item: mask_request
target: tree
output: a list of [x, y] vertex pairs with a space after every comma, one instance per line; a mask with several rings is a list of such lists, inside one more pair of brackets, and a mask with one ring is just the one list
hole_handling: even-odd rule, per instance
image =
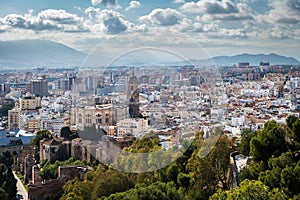
[[8, 111], [14, 108], [15, 104], [15, 102], [9, 102], [2, 104], [0, 108], [0, 117], [4, 116], [8, 116]]
[[66, 195], [60, 198], [60, 200], [85, 200], [80, 196], [78, 195], [73, 192], [71, 192]]
[[139, 184], [134, 187], [136, 188], [133, 188], [125, 192], [113, 194], [111, 195], [107, 198], [103, 198], [101, 199], [112, 200], [129, 200], [133, 199], [146, 200], [152, 200], [156, 199], [165, 200], [180, 200], [184, 199], [184, 196], [181, 191], [177, 190], [175, 183], [171, 182], [165, 183], [159, 182], [155, 182], [148, 186], [144, 184]]
[[173, 181], [175, 184], [177, 181], [177, 177], [179, 173], [180, 172], [178, 167], [176, 163], [172, 163], [174, 164], [169, 165], [166, 170], [166, 174], [168, 182], [169, 181]]
[[70, 129], [69, 127], [63, 127], [60, 132], [60, 136], [65, 138], [69, 140], [71, 140], [79, 137], [77, 133], [78, 132], [74, 132], [74, 134]]
[[286, 120], [287, 126], [291, 131], [293, 127], [293, 125], [298, 119], [295, 115], [290, 115]]
[[287, 126], [287, 130], [290, 140], [291, 145], [290, 146], [291, 150], [295, 151], [300, 149], [300, 121], [296, 116], [292, 115], [293, 116], [289, 116], [286, 120]]
[[40, 140], [47, 139], [52, 139], [53, 137], [51, 133], [49, 132], [51, 131], [45, 130], [39, 130], [38, 132], [37, 130], [36, 137], [32, 139], [31, 138], [30, 145], [32, 146], [36, 146], [38, 148], [38, 152], [40, 147], [39, 146]]
[[285, 139], [286, 134], [284, 129], [274, 121], [270, 121], [265, 123], [265, 125], [263, 129], [258, 131], [256, 136], [251, 139], [250, 144], [250, 155], [257, 161], [263, 161], [266, 163], [271, 156], [273, 155], [276, 157], [287, 151], [287, 143]]
[[215, 146], [209, 155], [209, 159], [211, 159], [214, 166], [214, 168], [216, 171], [217, 180], [222, 183], [222, 185], [223, 189], [224, 189], [228, 188], [227, 177], [229, 167], [230, 163], [230, 154], [232, 150], [232, 148], [233, 142], [224, 135], [220, 135], [219, 139]]
[[[1, 196], [5, 199], [7, 195], [8, 197], [8, 199], [14, 199], [16, 195], [17, 191], [17, 186], [16, 188], [17, 181], [14, 177], [14, 176], [10, 167], [9, 167], [4, 164], [0, 163], [0, 196]], [[1, 191], [4, 190], [5, 192]]]
[[9, 196], [7, 192], [1, 187], [0, 188], [0, 199], [3, 200], [9, 200]]
[[256, 132], [254, 132], [250, 129], [244, 129], [243, 128], [241, 136], [242, 134], [241, 144], [239, 145], [240, 151], [241, 154], [247, 156], [249, 156], [250, 150], [250, 142], [252, 138], [256, 136]]
[[115, 193], [125, 191], [131, 188], [133, 185], [129, 180], [125, 173], [120, 172], [120, 171], [110, 169], [103, 173], [96, 173], [94, 177], [93, 181], [95, 185], [94, 189], [92, 193], [92, 198], [95, 199], [99, 198], [103, 196], [108, 196]]
[[300, 182], [300, 162], [299, 160], [297, 164], [295, 167], [291, 166], [284, 168], [281, 173], [281, 181], [280, 183], [283, 188], [287, 188], [288, 193], [291, 195], [300, 193], [300, 186], [299, 188]]
[[239, 187], [237, 187], [232, 190], [226, 191], [222, 191], [220, 190], [210, 197], [210, 200], [230, 200], [249, 199], [262, 200], [269, 199], [270, 195], [269, 192], [270, 192], [268, 186], [264, 185], [262, 182], [254, 180], [244, 180]]
[[79, 160], [75, 160], [72, 158], [69, 159], [65, 161], [57, 161], [53, 164], [50, 164], [48, 160], [43, 160], [40, 165], [41, 167], [40, 171], [40, 176], [45, 180], [53, 179], [57, 178], [58, 172], [59, 165], [60, 166], [83, 166], [84, 164], [84, 162]]
[[293, 159], [293, 154], [290, 152], [286, 152], [288, 153], [284, 153], [280, 156], [276, 158], [273, 158], [269, 159], [268, 164], [268, 166], [269, 170], [263, 171], [261, 172], [259, 176], [259, 180], [260, 180], [272, 188], [279, 188], [281, 185], [281, 176], [282, 170], [289, 166], [294, 166], [295, 164], [294, 160]]

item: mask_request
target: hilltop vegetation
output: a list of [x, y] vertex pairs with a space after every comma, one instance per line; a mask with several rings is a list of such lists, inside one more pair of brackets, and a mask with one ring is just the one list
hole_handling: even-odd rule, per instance
[[[87, 173], [84, 181], [74, 180], [67, 182], [64, 187], [64, 194], [61, 200], [72, 199], [157, 199], [208, 199], [218, 188], [220, 184], [222, 188], [228, 188], [228, 181], [226, 177], [230, 162], [229, 156], [231, 151], [232, 142], [225, 136], [221, 135], [212, 151], [205, 157], [199, 156], [199, 151], [203, 143], [203, 137], [202, 133], [197, 133], [196, 138], [182, 156], [169, 166], [152, 172], [142, 173], [127, 173], [113, 169], [114, 168], [99, 165], [96, 170]], [[145, 138], [135, 141], [133, 145], [126, 150], [133, 152], [150, 152], [161, 148], [159, 145], [158, 138]], [[139, 157], [134, 158], [130, 157], [127, 164], [141, 163]], [[148, 167], [152, 167], [150, 160], [148, 163], [143, 163]], [[168, 158], [163, 158], [163, 161]]]
[[270, 121], [266, 123], [263, 129], [253, 132], [248, 130], [246, 134], [243, 135], [241, 146], [241, 152], [252, 158], [249, 165], [241, 171], [240, 178], [241, 185], [238, 187], [230, 191], [219, 191], [210, 199], [239, 199], [241, 196], [253, 199], [300, 199], [300, 135], [300, 120], [294, 116], [289, 116], [286, 121], [286, 125], [280, 125], [274, 121]]
[[[270, 121], [266, 123], [263, 129], [256, 131], [244, 130], [241, 143], [239, 147], [240, 151], [247, 156], [251, 156], [251, 160], [248, 166], [242, 170], [239, 177], [241, 185], [230, 190], [231, 186], [230, 173], [231, 166], [230, 161], [230, 154], [232, 151], [233, 141], [229, 139], [224, 135], [219, 136], [216, 143], [206, 156], [200, 156], [204, 152], [208, 150], [203, 147], [204, 142], [203, 133], [197, 133], [195, 139], [181, 157], [171, 164], [161, 169], [150, 172], [142, 173], [126, 173], [115, 169], [111, 166], [98, 165], [95, 170], [88, 172], [83, 181], [75, 179], [66, 183], [64, 187], [64, 194], [61, 200], [74, 199], [191, 199], [288, 199], [290, 198], [299, 199], [300, 172], [299, 149], [300, 139], [299, 135], [300, 129], [300, 123], [298, 118], [292, 116], [287, 119], [287, 125], [280, 125], [274, 121]], [[158, 138], [145, 138], [135, 141], [132, 146], [125, 150], [137, 153], [154, 152], [161, 148], [159, 145]], [[145, 168], [152, 167], [151, 162], [142, 162], [142, 159], [138, 157], [127, 157], [122, 161], [124, 169], [130, 165], [141, 165]], [[214, 144], [214, 139], [204, 141], [209, 147], [209, 143]], [[162, 157], [162, 161], [166, 160], [168, 156]]]

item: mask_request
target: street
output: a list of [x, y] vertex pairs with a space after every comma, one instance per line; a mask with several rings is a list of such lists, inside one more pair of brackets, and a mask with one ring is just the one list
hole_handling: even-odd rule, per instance
[[20, 179], [18, 178], [14, 171], [13, 172], [14, 176], [17, 180], [17, 195], [19, 198], [20, 199], [28, 200], [28, 194]]

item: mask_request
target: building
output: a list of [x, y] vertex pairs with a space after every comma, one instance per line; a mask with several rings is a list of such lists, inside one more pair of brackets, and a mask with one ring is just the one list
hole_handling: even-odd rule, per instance
[[14, 109], [8, 111], [8, 129], [11, 130], [15, 130], [20, 128], [20, 110], [16, 108], [12, 108]]
[[60, 132], [62, 128], [66, 126], [65, 121], [62, 119], [42, 119], [41, 122], [41, 129], [44, 130], [49, 130], [52, 134], [53, 135], [60, 135]]
[[58, 175], [57, 179], [53, 179], [45, 181], [41, 181], [41, 177], [39, 175], [39, 170], [37, 166], [33, 166], [32, 171], [32, 180], [36, 180], [31, 182], [28, 186], [28, 199], [33, 200], [54, 199], [58, 199], [62, 196], [63, 192], [63, 185], [69, 180], [71, 180], [77, 177], [79, 180], [83, 180], [84, 176], [87, 172], [91, 170], [89, 167], [81, 166], [59, 166], [58, 171]]
[[13, 131], [9, 132], [5, 130], [1, 130], [0, 133], [0, 155], [8, 150], [11, 154], [16, 153], [19, 155], [22, 153], [22, 150], [24, 146], [30, 146], [30, 140], [36, 137], [35, 136], [34, 134], [26, 133], [20, 133], [23, 131]]
[[238, 63], [238, 68], [249, 68], [250, 64], [249, 62], [242, 62]]
[[119, 137], [123, 137], [128, 135], [137, 137], [138, 136], [141, 134], [146, 133], [148, 130], [148, 120], [141, 118], [136, 119], [128, 118], [123, 120], [122, 120], [117, 123], [117, 136]]
[[41, 98], [36, 96], [29, 93], [27, 93], [27, 94], [19, 98], [19, 105], [18, 103], [20, 110], [24, 111], [31, 110], [35, 110], [39, 108], [41, 108]]
[[89, 106], [81, 106], [83, 107], [77, 106], [71, 109], [70, 120], [70, 124], [73, 125], [77, 125], [78, 128], [83, 128], [83, 127], [96, 125], [97, 126], [109, 126], [113, 124], [112, 108], [111, 104], [101, 104], [103, 105]]
[[33, 79], [30, 83], [30, 93], [34, 94], [41, 97], [44, 96], [48, 95], [48, 84], [47, 80], [44, 79], [46, 78], [39, 77], [38, 79], [34, 80]]
[[58, 160], [67, 160], [71, 155], [71, 143], [68, 141], [64, 140], [64, 138], [54, 138], [56, 139], [46, 140], [45, 139], [40, 141], [40, 161], [48, 159], [47, 160], [51, 163], [53, 163]]
[[138, 81], [137, 77], [133, 73], [131, 77], [130, 77], [128, 82], [127, 99], [129, 107], [129, 114], [131, 118], [135, 118], [139, 117], [139, 94]]

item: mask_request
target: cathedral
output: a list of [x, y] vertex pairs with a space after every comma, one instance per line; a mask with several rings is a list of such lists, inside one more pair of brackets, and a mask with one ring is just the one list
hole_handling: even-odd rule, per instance
[[130, 118], [138, 118], [140, 114], [139, 111], [139, 95], [138, 80], [136, 76], [134, 74], [134, 70], [132, 74], [133, 75], [129, 78], [128, 85], [127, 97], [129, 108], [129, 114]]

